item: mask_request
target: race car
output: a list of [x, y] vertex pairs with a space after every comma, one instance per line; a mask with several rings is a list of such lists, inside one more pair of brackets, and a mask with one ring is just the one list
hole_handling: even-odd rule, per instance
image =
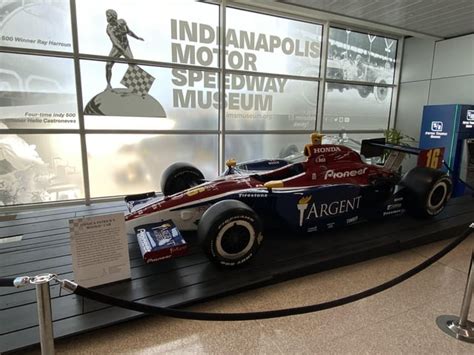
[[[451, 196], [452, 184], [450, 177], [444, 172], [438, 169], [442, 161], [442, 149], [423, 150], [386, 144], [382, 138], [362, 141], [361, 154], [343, 145], [321, 144], [320, 135], [313, 134], [311, 143], [305, 146], [305, 160], [298, 162], [283, 160], [272, 160], [238, 164], [231, 160], [227, 162], [228, 168], [224, 175], [212, 181], [205, 181], [202, 173], [195, 167], [186, 163], [175, 163], [165, 170], [162, 177], [161, 186], [164, 198], [153, 193], [125, 197], [130, 211], [125, 217], [128, 232], [132, 233], [142, 225], [170, 220], [182, 231], [197, 231], [199, 242], [210, 259], [220, 265], [232, 267], [246, 263], [253, 258], [259, 248], [266, 233], [273, 227], [282, 225], [296, 232], [317, 232], [376, 218], [408, 212], [416, 216], [425, 217], [434, 216], [440, 213]], [[405, 153], [419, 155], [419, 165], [402, 176], [398, 170]], [[369, 164], [363, 159], [385, 154], [387, 150], [391, 151], [383, 166]]]

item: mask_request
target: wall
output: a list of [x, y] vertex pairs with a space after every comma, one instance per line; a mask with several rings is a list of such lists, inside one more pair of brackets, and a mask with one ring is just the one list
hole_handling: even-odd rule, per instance
[[419, 137], [423, 106], [429, 104], [474, 104], [474, 34], [440, 41], [423, 40], [415, 38], [410, 38], [405, 41], [397, 115], [395, 127], [405, 134], [414, 137], [417, 141]]

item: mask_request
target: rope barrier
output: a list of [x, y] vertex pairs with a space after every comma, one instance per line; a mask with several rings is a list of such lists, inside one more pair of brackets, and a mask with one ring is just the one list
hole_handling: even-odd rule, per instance
[[286, 309], [282, 309], [256, 312], [240, 313], [219, 313], [195, 312], [177, 309], [148, 305], [136, 302], [124, 300], [88, 289], [68, 280], [58, 280], [63, 288], [73, 292], [77, 295], [82, 296], [100, 302], [134, 311], [171, 317], [183, 319], [215, 321], [237, 321], [263, 319], [267, 319], [315, 312], [337, 307], [351, 303], [376, 294], [386, 290], [408, 279], [430, 266], [456, 247], [474, 231], [474, 222], [466, 230], [440, 251], [434, 255], [418, 265], [404, 273], [380, 285], [352, 295], [323, 303]]
[[26, 276], [22, 276], [20, 277], [14, 277], [16, 278], [10, 277], [4, 278], [0, 278], [0, 287], [16, 287], [16, 288], [29, 284], [30, 280], [30, 277]]
[[0, 287], [14, 287], [14, 282], [15, 278], [0, 278]]

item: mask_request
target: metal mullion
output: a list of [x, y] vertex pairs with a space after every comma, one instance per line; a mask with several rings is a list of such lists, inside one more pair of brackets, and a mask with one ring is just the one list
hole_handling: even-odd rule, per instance
[[322, 79], [318, 77], [301, 76], [288, 74], [283, 74], [264, 72], [260, 72], [240, 70], [228, 70], [230, 69], [226, 70], [226, 74], [239, 74], [246, 75], [263, 77], [276, 78], [281, 78], [293, 80], [309, 81], [318, 82]]
[[319, 131], [322, 131], [323, 128], [325, 99], [326, 87], [326, 78], [328, 54], [329, 40], [330, 23], [328, 20], [323, 27], [323, 31], [321, 39], [322, 46], [321, 50], [320, 59], [320, 74], [321, 80], [319, 84], [318, 93], [317, 111], [316, 115], [315, 130], [318, 131], [318, 121], [319, 123]]
[[24, 128], [26, 129], [20, 128], [15, 128], [13, 129], [0, 129], [0, 134], [25, 134], [29, 135], [34, 134], [79, 134], [81, 130], [77, 129], [42, 129]]
[[230, 135], [231, 134], [252, 135], [261, 134], [259, 135], [272, 134], [288, 135], [295, 134], [305, 134], [314, 132], [313, 128], [306, 130], [296, 130], [292, 131], [286, 130], [227, 130], [226, 133]]
[[392, 94], [390, 108], [388, 125], [387, 126], [388, 129], [395, 128], [397, 116], [398, 108], [400, 87], [401, 75], [402, 64], [403, 60], [404, 42], [404, 38], [401, 38], [397, 44], [397, 49], [395, 65], [394, 82], [395, 86], [396, 86], [394, 90], [392, 90]]
[[216, 134], [220, 131], [216, 130], [151, 130], [141, 129], [137, 130], [131, 129], [124, 129], [120, 130], [112, 129], [84, 129], [85, 134], [133, 134], [146, 135], [144, 134], [153, 135], [161, 134], [174, 135], [181, 135], [204, 134], [209, 134], [211, 135]]
[[106, 62], [112, 60], [117, 63], [142, 65], [154, 67], [160, 67], [174, 69], [197, 70], [201, 71], [214, 72], [218, 72], [220, 68], [214, 67], [208, 67], [204, 66], [173, 63], [156, 61], [140, 59], [133, 59], [119, 58], [100, 55], [86, 54], [78, 54], [78, 59], [83, 60], [95, 61]]
[[345, 84], [354, 85], [364, 86], [385, 87], [395, 87], [396, 85], [395, 83], [391, 84], [386, 84], [373, 82], [359, 81], [348, 80], [334, 79], [327, 78], [325, 81], [329, 83]]
[[44, 50], [28, 48], [10, 47], [4, 46], [0, 46], [0, 52], [6, 53], [19, 54], [30, 55], [41, 56], [54, 57], [67, 58], [71, 59], [74, 57], [74, 53], [68, 52], [54, 51], [48, 50]]
[[76, 4], [76, 0], [70, 0], [71, 26], [73, 46], [74, 62], [76, 94], [79, 124], [79, 130], [81, 149], [81, 156], [84, 188], [85, 204], [90, 206], [90, 186], [88, 165], [87, 152], [87, 147], [84, 118], [83, 107], [82, 85], [80, 67], [80, 60], [78, 54], [79, 50], [78, 45], [78, 34], [77, 25]]
[[82, 199], [67, 200], [51, 201], [53, 202], [47, 201], [40, 202], [34, 203], [30, 203], [11, 205], [1, 207], [3, 213], [16, 213], [24, 211], [31, 211], [32, 208], [37, 209], [44, 209], [69, 206], [80, 205], [84, 204], [85, 200], [84, 198], [80, 198]]
[[384, 130], [381, 129], [377, 130], [349, 130], [345, 129], [347, 130], [323, 130], [322, 133], [334, 134], [335, 133], [345, 133], [352, 134], [350, 133], [358, 134], [362, 134], [369, 133], [367, 134], [376, 133], [384, 133]]
[[219, 101], [218, 140], [218, 174], [222, 171], [225, 165], [225, 145], [226, 123], [225, 121], [226, 107], [225, 103], [226, 99], [225, 87], [226, 65], [226, 20], [227, 0], [222, 0], [219, 6], [219, 79]]

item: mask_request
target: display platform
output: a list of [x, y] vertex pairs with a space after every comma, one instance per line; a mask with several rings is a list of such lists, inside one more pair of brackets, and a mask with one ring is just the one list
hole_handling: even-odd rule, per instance
[[[382, 220], [366, 222], [340, 229], [309, 235], [295, 235], [290, 232], [267, 232], [261, 250], [250, 264], [240, 269], [223, 270], [210, 263], [197, 245], [194, 234], [184, 234], [190, 245], [189, 255], [153, 264], [144, 264], [136, 240], [130, 235], [129, 246], [132, 271], [132, 280], [96, 288], [102, 292], [121, 298], [155, 305], [175, 307], [188, 305], [258, 287], [392, 253], [418, 245], [455, 236], [474, 221], [474, 200], [468, 196], [452, 200], [442, 214], [433, 219], [417, 220], [407, 216], [386, 218]], [[14, 218], [0, 215], [0, 238], [21, 235], [23, 240], [9, 243], [0, 243], [0, 276], [35, 275], [41, 273], [58, 273], [61, 278], [73, 279], [69, 241], [68, 219], [86, 215], [96, 215], [126, 211], [125, 203], [115, 203], [89, 205], [20, 213]], [[83, 299], [75, 295], [62, 292], [56, 284], [51, 290], [55, 337], [60, 338], [97, 329], [142, 316], [138, 313]], [[34, 287], [20, 288], [0, 288], [0, 353], [22, 349], [39, 342], [38, 326]]]

